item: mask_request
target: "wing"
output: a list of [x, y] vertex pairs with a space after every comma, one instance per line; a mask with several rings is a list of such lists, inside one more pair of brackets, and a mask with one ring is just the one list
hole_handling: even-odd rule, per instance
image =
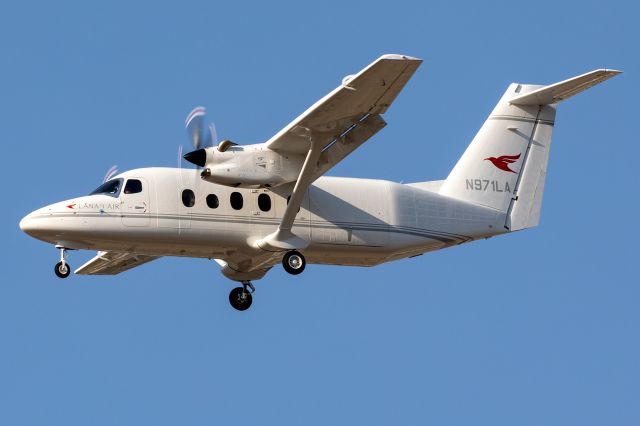
[[85, 275], [114, 275], [159, 258], [161, 256], [151, 256], [128, 253], [122, 253], [99, 251], [97, 255], [76, 270], [74, 274]]
[[275, 232], [257, 241], [256, 245], [264, 250], [275, 251], [301, 249], [308, 245], [308, 241], [298, 237], [291, 232], [294, 219], [309, 185], [386, 125], [382, 117], [423, 60], [401, 55], [383, 55], [354, 76], [348, 76], [344, 78], [341, 85], [324, 97], [288, 125], [266, 143], [267, 148], [283, 153], [306, 154], [306, 158], [279, 227]]
[[318, 101], [269, 140], [265, 145], [270, 149], [281, 152], [304, 154], [309, 151], [309, 133], [313, 134], [316, 139], [321, 139], [327, 145], [354, 126], [361, 122], [366, 115], [378, 115], [384, 113], [422, 62], [422, 60], [406, 56], [389, 54], [382, 56], [355, 75], [345, 77], [341, 85]]

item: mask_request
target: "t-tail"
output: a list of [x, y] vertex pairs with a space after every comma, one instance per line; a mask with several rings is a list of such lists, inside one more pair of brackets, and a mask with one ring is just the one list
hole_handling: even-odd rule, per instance
[[557, 103], [617, 75], [620, 71], [600, 69], [548, 86], [530, 85], [513, 83], [508, 88], [473, 140], [440, 188], [441, 194], [491, 208], [506, 213], [505, 229], [513, 231], [535, 226], [539, 223], [541, 206]]

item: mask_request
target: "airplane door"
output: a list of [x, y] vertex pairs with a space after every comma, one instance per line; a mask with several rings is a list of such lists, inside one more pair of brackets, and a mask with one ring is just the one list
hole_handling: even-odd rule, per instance
[[273, 232], [279, 223], [279, 219], [275, 219], [277, 215], [281, 216], [284, 209], [284, 201], [281, 197], [267, 189], [251, 189], [250, 200], [251, 214], [253, 226], [253, 232], [261, 237], [264, 237]]
[[149, 187], [146, 181], [142, 178], [128, 178], [121, 195], [122, 205], [122, 221], [123, 225], [133, 227], [148, 226], [150, 222]]
[[179, 206], [179, 229], [183, 230], [191, 228], [191, 222], [194, 206], [196, 201], [196, 197], [195, 193], [192, 189], [186, 188], [181, 191], [181, 200]]
[[274, 195], [270, 193], [267, 189], [253, 189], [251, 192], [251, 213], [254, 218], [264, 218], [275, 218], [276, 206], [274, 200]]

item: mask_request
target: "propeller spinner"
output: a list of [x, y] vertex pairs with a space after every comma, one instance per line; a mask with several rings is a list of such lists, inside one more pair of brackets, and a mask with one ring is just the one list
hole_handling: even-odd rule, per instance
[[212, 123], [206, 126], [206, 109], [201, 106], [195, 108], [190, 112], [185, 121], [185, 126], [187, 130], [188, 136], [195, 150], [188, 153], [183, 156], [185, 160], [202, 168], [206, 163], [206, 153], [205, 148], [214, 146], [217, 142], [217, 135], [215, 125]]
[[184, 155], [183, 158], [187, 161], [199, 167], [204, 167], [206, 163], [206, 151], [203, 147], [194, 151], [192, 151]]

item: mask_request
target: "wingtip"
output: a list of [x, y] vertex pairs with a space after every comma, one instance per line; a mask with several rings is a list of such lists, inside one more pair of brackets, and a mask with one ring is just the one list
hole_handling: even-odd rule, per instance
[[419, 58], [406, 55], [398, 54], [385, 54], [380, 57], [380, 59], [395, 60], [419, 61], [422, 62], [423, 60]]
[[619, 70], [603, 68], [599, 68], [601, 69], [596, 69], [586, 74], [602, 73], [612, 77], [613, 76], [623, 73], [623, 71]]

